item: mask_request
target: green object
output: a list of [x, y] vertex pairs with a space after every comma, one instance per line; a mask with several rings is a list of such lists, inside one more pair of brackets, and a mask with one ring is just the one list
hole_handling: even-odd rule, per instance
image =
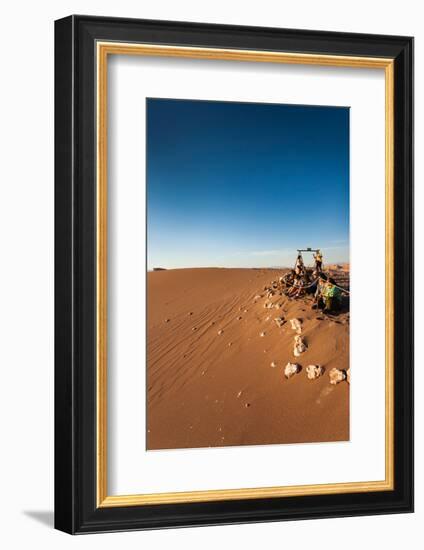
[[330, 287], [326, 287], [325, 292], [325, 296], [341, 300], [341, 296], [342, 294], [339, 288], [333, 285]]

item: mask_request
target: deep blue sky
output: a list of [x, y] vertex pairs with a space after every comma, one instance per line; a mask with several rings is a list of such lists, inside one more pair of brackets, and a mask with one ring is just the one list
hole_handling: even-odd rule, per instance
[[340, 262], [349, 260], [349, 108], [181, 100], [147, 99], [147, 223], [148, 269], [155, 267], [173, 268], [214, 266], [237, 267], [284, 266], [293, 264], [297, 247], [321, 248], [328, 262]]

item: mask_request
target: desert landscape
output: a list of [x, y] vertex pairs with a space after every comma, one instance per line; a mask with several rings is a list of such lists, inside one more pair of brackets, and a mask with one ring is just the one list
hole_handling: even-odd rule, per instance
[[150, 450], [349, 441], [349, 275], [349, 107], [162, 98], [149, 97], [146, 102], [147, 300], [146, 448]]
[[[276, 285], [287, 270], [260, 268], [188, 268], [150, 271], [147, 284], [147, 450], [336, 441], [349, 440], [349, 308], [330, 315], [312, 307], [312, 295], [290, 300]], [[345, 289], [349, 284], [349, 264], [327, 266], [326, 271]], [[293, 348], [301, 342], [301, 353], [296, 356]]]

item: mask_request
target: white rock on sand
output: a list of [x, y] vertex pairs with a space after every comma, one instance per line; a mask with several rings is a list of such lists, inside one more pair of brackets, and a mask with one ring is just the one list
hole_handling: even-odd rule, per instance
[[287, 379], [291, 378], [293, 376], [299, 372], [300, 372], [300, 365], [288, 362], [284, 370], [284, 374]]
[[307, 350], [307, 347], [302, 337], [298, 335], [294, 337], [294, 348], [293, 352], [296, 357], [298, 357]]
[[306, 367], [306, 371], [308, 379], [313, 380], [318, 378], [324, 374], [324, 368], [318, 365], [310, 365]]
[[302, 331], [301, 322], [299, 319], [295, 318], [290, 320], [291, 326], [291, 328], [297, 332], [297, 334], [301, 334]]
[[274, 362], [271, 362], [270, 366], [273, 368], [276, 368], [277, 366], [278, 365]]
[[351, 368], [347, 369], [346, 374], [346, 379], [349, 384], [350, 384], [350, 369]]
[[329, 373], [330, 383], [330, 384], [334, 385], [338, 384], [343, 381], [347, 379], [346, 371], [340, 369], [334, 368], [332, 368]]

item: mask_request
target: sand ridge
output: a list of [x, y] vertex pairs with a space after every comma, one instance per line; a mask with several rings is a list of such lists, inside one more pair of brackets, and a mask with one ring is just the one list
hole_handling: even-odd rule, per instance
[[[161, 449], [240, 445], [250, 445], [349, 440], [349, 384], [330, 385], [328, 373], [332, 368], [345, 369], [349, 368], [349, 313], [342, 313], [332, 318], [312, 309], [310, 298], [291, 300], [284, 296], [258, 297], [271, 282], [283, 274], [284, 270], [266, 269], [194, 268], [148, 272], [147, 382], [147, 449]], [[308, 349], [298, 357], [293, 356], [293, 340], [296, 333], [286, 321], [280, 328], [274, 320], [279, 317], [288, 320], [296, 318], [301, 320], [302, 334]], [[315, 380], [308, 379], [305, 368], [309, 365], [321, 365], [326, 372]], [[288, 362], [301, 364], [301, 371], [289, 379], [284, 377], [284, 369]], [[266, 302], [280, 305], [280, 309], [263, 307]]]

